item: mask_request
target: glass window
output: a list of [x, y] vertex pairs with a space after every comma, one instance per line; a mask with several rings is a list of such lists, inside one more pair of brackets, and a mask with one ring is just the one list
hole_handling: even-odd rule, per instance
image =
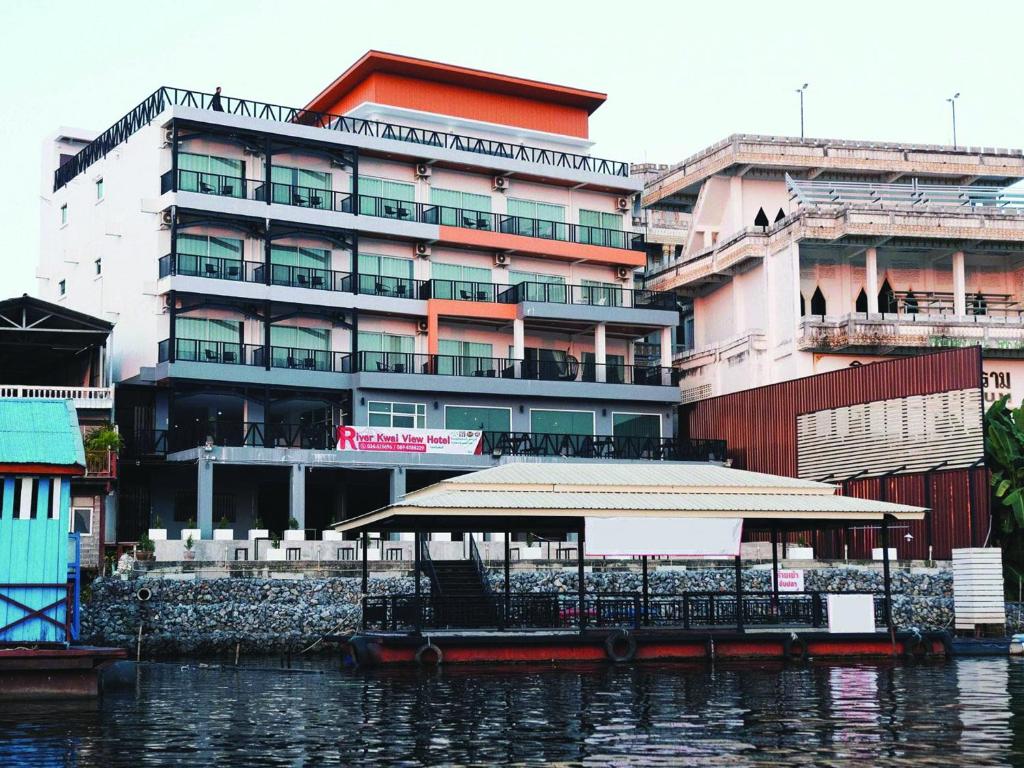
[[328, 284], [327, 273], [330, 267], [331, 251], [327, 249], [292, 246], [271, 246], [272, 283], [276, 285], [291, 285], [301, 287], [323, 287]]
[[661, 438], [661, 418], [655, 414], [643, 414], [613, 413], [613, 436], [640, 437]]
[[73, 508], [72, 512], [71, 527], [72, 532], [84, 535], [91, 535], [91, 524], [92, 508]]
[[179, 153], [178, 159], [179, 175], [179, 190], [184, 191], [198, 192], [235, 197], [243, 197], [244, 161], [212, 155], [205, 155], [189, 153]]
[[595, 306], [622, 306], [622, 288], [614, 283], [589, 280], [581, 280], [581, 299], [582, 303]]
[[401, 373], [414, 371], [414, 356], [415, 340], [413, 336], [395, 335], [379, 332], [359, 331], [358, 336], [358, 344], [363, 370], [368, 371], [390, 372]]
[[238, 364], [243, 362], [242, 357], [241, 336], [242, 322], [238, 320], [183, 317], [176, 319], [176, 331], [175, 352], [176, 358], [183, 361], [220, 362]]
[[63, 279], [58, 282], [58, 295], [63, 297], [66, 293], [66, 280]]
[[284, 368], [300, 368], [312, 370], [331, 370], [330, 359], [330, 329], [287, 326], [271, 326], [271, 348], [272, 366]]
[[527, 236], [564, 240], [568, 240], [568, 227], [561, 223], [565, 221], [565, 206], [513, 198], [508, 199], [508, 211], [510, 218], [503, 222], [502, 231]]
[[425, 404], [370, 401], [368, 405], [368, 426], [375, 426], [405, 428], [425, 428]]
[[95, 182], [96, 192], [96, 200], [102, 200], [104, 196], [104, 182], [102, 177]]
[[405, 219], [413, 219], [415, 188], [413, 184], [378, 178], [359, 176], [360, 214]]
[[499, 375], [493, 356], [493, 349], [492, 344], [466, 341], [440, 339], [438, 350], [440, 356], [438, 362], [438, 373], [449, 375], [466, 375], [495, 377]]
[[179, 234], [177, 240], [176, 268], [179, 274], [195, 276], [205, 276], [226, 279], [242, 280], [243, 241], [239, 239], [187, 234]]
[[479, 194], [431, 187], [430, 203], [439, 207], [439, 214], [438, 223], [445, 225], [490, 230], [491, 226], [492, 216], [476, 214], [490, 214], [492, 201], [489, 195]]
[[102, 258], [97, 258], [94, 262], [95, 269], [95, 273], [97, 276], [102, 275]]
[[413, 260], [409, 259], [364, 253], [360, 253], [358, 257], [359, 275], [359, 292], [364, 294], [414, 298], [412, 281], [413, 269]]
[[565, 303], [567, 299], [566, 281], [564, 277], [538, 273], [509, 270], [509, 284], [516, 285], [523, 283], [528, 283], [520, 293], [519, 300]]
[[331, 208], [332, 177], [330, 171], [318, 171], [296, 167], [271, 165], [271, 179], [273, 183], [273, 202], [319, 208]]
[[480, 430], [494, 432], [511, 432], [511, 408], [501, 408], [466, 406], [445, 406], [445, 429], [457, 429]]
[[[607, 354], [605, 366], [605, 383], [625, 383], [625, 355]], [[593, 352], [584, 352], [582, 356], [583, 368], [583, 381], [597, 381], [596, 374], [596, 359]]]
[[63, 204], [60, 208], [60, 221], [61, 225], [67, 224], [68, 220], [68, 208], [67, 204]]
[[180, 339], [195, 339], [209, 341], [238, 342], [241, 334], [241, 321], [233, 320], [185, 317], [179, 317], [176, 321], [176, 336]]
[[491, 269], [485, 268], [435, 262], [431, 266], [431, 276], [435, 281], [432, 286], [432, 297], [442, 299], [458, 299], [470, 301], [494, 301], [494, 289], [491, 283]]
[[610, 213], [581, 209], [579, 213], [579, 226], [577, 232], [577, 241], [584, 244], [592, 244], [613, 247], [624, 247], [625, 234], [622, 230], [622, 214]]
[[573, 411], [531, 410], [531, 431], [535, 433], [552, 434], [587, 435], [594, 435], [594, 411]]

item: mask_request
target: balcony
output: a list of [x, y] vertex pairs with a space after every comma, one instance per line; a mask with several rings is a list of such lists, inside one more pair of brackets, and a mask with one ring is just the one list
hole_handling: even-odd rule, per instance
[[[391, 123], [310, 111], [302, 108], [281, 106], [252, 100], [221, 96], [224, 113], [288, 124], [300, 124], [356, 136], [364, 136], [525, 162], [562, 169], [568, 169], [628, 179], [630, 174], [629, 162], [615, 161], [562, 151]], [[54, 192], [64, 186], [171, 106], [182, 106], [196, 109], [210, 109], [213, 94], [164, 86], [158, 89], [54, 172]]]
[[582, 363], [572, 356], [560, 361], [519, 360], [508, 358], [363, 351], [358, 354], [357, 367], [358, 371], [397, 374], [418, 374], [495, 379], [531, 380], [557, 382], [580, 382], [653, 386], [674, 386], [678, 383], [674, 369], [655, 366]]
[[113, 387], [76, 387], [66, 386], [32, 385], [0, 384], [0, 399], [27, 398], [37, 398], [71, 400], [76, 409], [89, 409], [110, 410], [113, 406]]
[[[609, 229], [502, 214], [468, 210], [388, 198], [360, 195], [357, 210], [351, 193], [276, 183], [271, 184], [271, 203], [321, 210], [346, 213], [508, 235], [631, 251], [645, 251], [643, 235], [627, 231]], [[178, 169], [177, 191], [266, 202], [267, 186], [265, 181]], [[167, 171], [161, 177], [161, 194], [175, 190], [173, 171]]]
[[158, 346], [158, 362], [185, 362], [218, 364], [339, 373], [351, 373], [351, 354], [342, 352], [275, 346], [269, 346], [269, 367], [267, 348], [261, 345], [219, 341], [211, 341], [183, 338], [175, 339], [173, 361], [170, 354], [171, 344], [169, 339], [162, 340]]
[[[163, 278], [175, 275], [260, 284], [267, 284], [267, 271], [264, 262], [234, 260], [216, 257], [187, 254], [167, 254], [159, 259], [159, 277]], [[352, 282], [350, 273], [312, 267], [271, 264], [269, 284], [283, 286], [342, 292], [352, 292]]]
[[798, 347], [803, 350], [818, 352], [881, 354], [980, 345], [990, 357], [1024, 357], [1024, 322], [1019, 315], [985, 315], [963, 316], [884, 313], [874, 314], [855, 313], [846, 316], [805, 318], [799, 326]]
[[111, 450], [87, 450], [85, 455], [86, 457], [86, 469], [85, 476], [88, 478], [115, 478], [117, 475], [117, 453]]

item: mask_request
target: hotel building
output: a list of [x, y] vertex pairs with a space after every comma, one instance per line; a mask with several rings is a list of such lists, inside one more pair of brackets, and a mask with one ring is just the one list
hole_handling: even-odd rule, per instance
[[[301, 528], [322, 530], [335, 520], [384, 505], [403, 493], [451, 475], [523, 456], [560, 460], [591, 458], [627, 461], [706, 458], [716, 447], [678, 442], [672, 432], [679, 395], [670, 352], [679, 316], [675, 294], [639, 288], [633, 277], [647, 263], [642, 236], [631, 229], [633, 197], [642, 187], [627, 164], [591, 156], [587, 120], [606, 98], [599, 93], [370, 51], [301, 109], [174, 88], [160, 88], [102, 134], [64, 128], [44, 145], [40, 294], [50, 301], [115, 322], [108, 363], [117, 389], [116, 418], [128, 445], [121, 472], [117, 539], [132, 541], [159, 515], [172, 537], [194, 517], [205, 539], [222, 518], [235, 530], [261, 526], [281, 531], [293, 517]], [[485, 431], [480, 456], [335, 450], [337, 426]]]
[[1008, 392], [1018, 404], [1024, 394], [1024, 196], [1006, 188], [1024, 177], [1024, 154], [1016, 150], [735, 135], [673, 166], [641, 166], [636, 177], [644, 180], [645, 233], [652, 246], [645, 287], [674, 292], [691, 307], [682, 321], [675, 354], [683, 403], [851, 366], [951, 347], [981, 345], [988, 402]]

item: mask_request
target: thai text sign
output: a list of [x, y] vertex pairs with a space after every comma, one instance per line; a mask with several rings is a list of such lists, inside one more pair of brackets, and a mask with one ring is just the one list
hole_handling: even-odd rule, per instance
[[343, 451], [391, 452], [408, 453], [425, 453], [455, 455], [480, 455], [482, 446], [482, 432], [478, 430], [410, 429], [387, 427], [370, 427], [338, 426], [337, 431], [337, 450]]
[[797, 569], [790, 569], [788, 570], [778, 570], [778, 591], [783, 592], [804, 592], [804, 571]]

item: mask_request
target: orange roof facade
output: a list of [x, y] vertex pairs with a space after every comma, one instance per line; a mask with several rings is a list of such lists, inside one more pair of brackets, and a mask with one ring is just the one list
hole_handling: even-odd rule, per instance
[[580, 138], [588, 138], [588, 117], [607, 99], [605, 94], [376, 51], [369, 51], [311, 101], [306, 108], [313, 111], [344, 114], [367, 102]]

